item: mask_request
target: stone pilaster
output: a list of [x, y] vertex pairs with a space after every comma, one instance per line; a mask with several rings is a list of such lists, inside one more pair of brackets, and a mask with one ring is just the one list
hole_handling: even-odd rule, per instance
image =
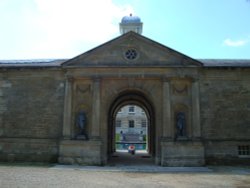
[[168, 139], [174, 138], [173, 137], [173, 128], [171, 124], [171, 107], [170, 90], [170, 81], [168, 79], [164, 79], [163, 82], [163, 115], [162, 114], [163, 120], [162, 119], [163, 125], [163, 134], [162, 136]]
[[200, 138], [201, 136], [200, 118], [200, 108], [199, 91], [199, 84], [198, 80], [193, 80], [192, 87], [192, 123], [193, 137], [196, 138]]
[[93, 84], [93, 99], [92, 116], [91, 134], [91, 139], [98, 139], [100, 136], [100, 79], [94, 79]]
[[72, 92], [73, 78], [69, 77], [71, 78], [67, 78], [66, 82], [65, 91], [64, 109], [64, 113], [63, 130], [63, 139], [70, 139], [71, 135], [71, 125], [72, 107]]

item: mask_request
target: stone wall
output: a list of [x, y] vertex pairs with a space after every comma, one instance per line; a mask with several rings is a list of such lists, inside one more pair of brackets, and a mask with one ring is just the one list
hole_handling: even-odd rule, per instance
[[55, 160], [58, 153], [58, 139], [61, 135], [61, 131], [63, 115], [64, 93], [64, 81], [62, 74], [59, 70], [46, 70], [42, 69], [38, 70], [21, 70], [13, 69], [15, 70], [2, 71], [0, 74], [0, 116], [1, 126], [0, 137], [1, 141], [0, 150], [0, 160], [43, 161], [48, 161]]
[[205, 156], [208, 163], [223, 163], [242, 162], [246, 162], [245, 158], [239, 158], [238, 153], [238, 145], [250, 145], [250, 77], [250, 70], [237, 68], [232, 69], [226, 68], [210, 68], [208, 69], [203, 69], [201, 73], [200, 82], [200, 96], [201, 118], [202, 135], [205, 145]]
[[86, 141], [80, 140], [64, 140], [60, 142], [60, 150], [59, 155], [58, 162], [64, 164], [71, 164], [90, 165], [103, 165], [103, 162], [101, 158], [102, 155], [101, 150], [102, 143], [100, 141], [94, 140], [84, 140]]
[[[71, 73], [75, 77], [72, 82], [72, 105], [69, 106], [71, 114], [67, 125], [69, 129], [69, 139], [61, 143], [64, 116], [65, 88], [65, 73], [61, 68], [27, 69], [1, 69], [0, 76], [0, 161], [56, 161], [59, 157], [59, 162], [74, 163], [73, 158], [81, 164], [102, 164], [107, 162], [107, 152], [112, 141], [109, 137], [111, 133], [108, 123], [109, 110], [113, 103], [122, 92], [139, 91], [144, 94], [151, 104], [154, 111], [152, 135], [157, 164], [178, 166], [178, 160], [193, 165], [195, 161], [199, 161], [195, 164], [203, 164], [203, 153], [208, 164], [215, 163], [249, 163], [249, 158], [241, 158], [238, 154], [238, 146], [250, 145], [250, 69], [244, 68], [204, 68], [192, 70], [186, 69], [188, 80], [185, 75], [177, 77], [175, 69], [133, 69], [117, 68], [117, 73], [113, 68], [99, 69], [78, 69]], [[175, 111], [181, 111], [188, 110], [187, 135], [188, 142], [182, 141], [178, 142], [174, 141], [175, 129]], [[90, 139], [82, 143], [74, 139], [77, 132], [75, 125], [75, 117], [80, 110], [85, 110], [88, 119], [87, 132]], [[162, 77], [169, 78], [176, 75], [177, 79], [163, 81]], [[199, 110], [193, 110], [196, 106], [200, 107], [200, 118], [195, 112]], [[92, 79], [92, 76], [98, 73], [100, 80]], [[201, 125], [201, 140], [199, 136], [198, 125]], [[140, 71], [144, 74], [138, 77]], [[77, 158], [72, 157], [72, 152]], [[193, 75], [196, 79], [190, 79]], [[198, 100], [200, 106], [196, 104]], [[161, 142], [162, 137], [165, 141]], [[59, 147], [61, 152], [59, 155]]]
[[163, 142], [162, 145], [162, 152], [161, 165], [164, 166], [203, 166], [204, 164], [204, 148], [201, 142], [199, 141], [188, 141], [182, 140], [184, 141], [172, 142]]

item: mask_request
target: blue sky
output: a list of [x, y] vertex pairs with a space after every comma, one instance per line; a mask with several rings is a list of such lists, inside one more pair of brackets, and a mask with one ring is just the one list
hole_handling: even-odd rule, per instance
[[0, 0], [0, 59], [32, 59], [55, 58], [71, 58], [112, 39], [119, 36], [119, 23], [122, 17], [131, 13], [140, 17], [143, 23], [143, 35], [189, 56], [194, 58], [221, 59], [250, 59], [250, 1], [246, 0]]

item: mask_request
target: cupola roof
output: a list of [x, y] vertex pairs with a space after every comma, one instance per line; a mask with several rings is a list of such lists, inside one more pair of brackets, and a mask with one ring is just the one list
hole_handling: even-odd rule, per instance
[[141, 23], [141, 19], [137, 16], [133, 16], [131, 13], [129, 16], [124, 16], [121, 21], [122, 24], [139, 23]]

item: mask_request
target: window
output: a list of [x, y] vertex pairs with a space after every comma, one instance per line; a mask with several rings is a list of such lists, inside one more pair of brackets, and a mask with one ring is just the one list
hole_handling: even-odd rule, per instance
[[250, 146], [248, 145], [240, 145], [242, 146], [238, 146], [238, 155], [241, 156], [250, 156]]
[[134, 113], [135, 111], [134, 106], [129, 106], [129, 113]]
[[129, 128], [134, 128], [134, 120], [129, 120]]
[[118, 112], [118, 113], [122, 113], [122, 107]]
[[116, 127], [121, 127], [121, 120], [116, 120]]
[[125, 56], [128, 60], [132, 60], [136, 59], [137, 55], [137, 51], [134, 49], [129, 49], [125, 52]]
[[141, 127], [147, 127], [147, 123], [146, 120], [141, 120]]

